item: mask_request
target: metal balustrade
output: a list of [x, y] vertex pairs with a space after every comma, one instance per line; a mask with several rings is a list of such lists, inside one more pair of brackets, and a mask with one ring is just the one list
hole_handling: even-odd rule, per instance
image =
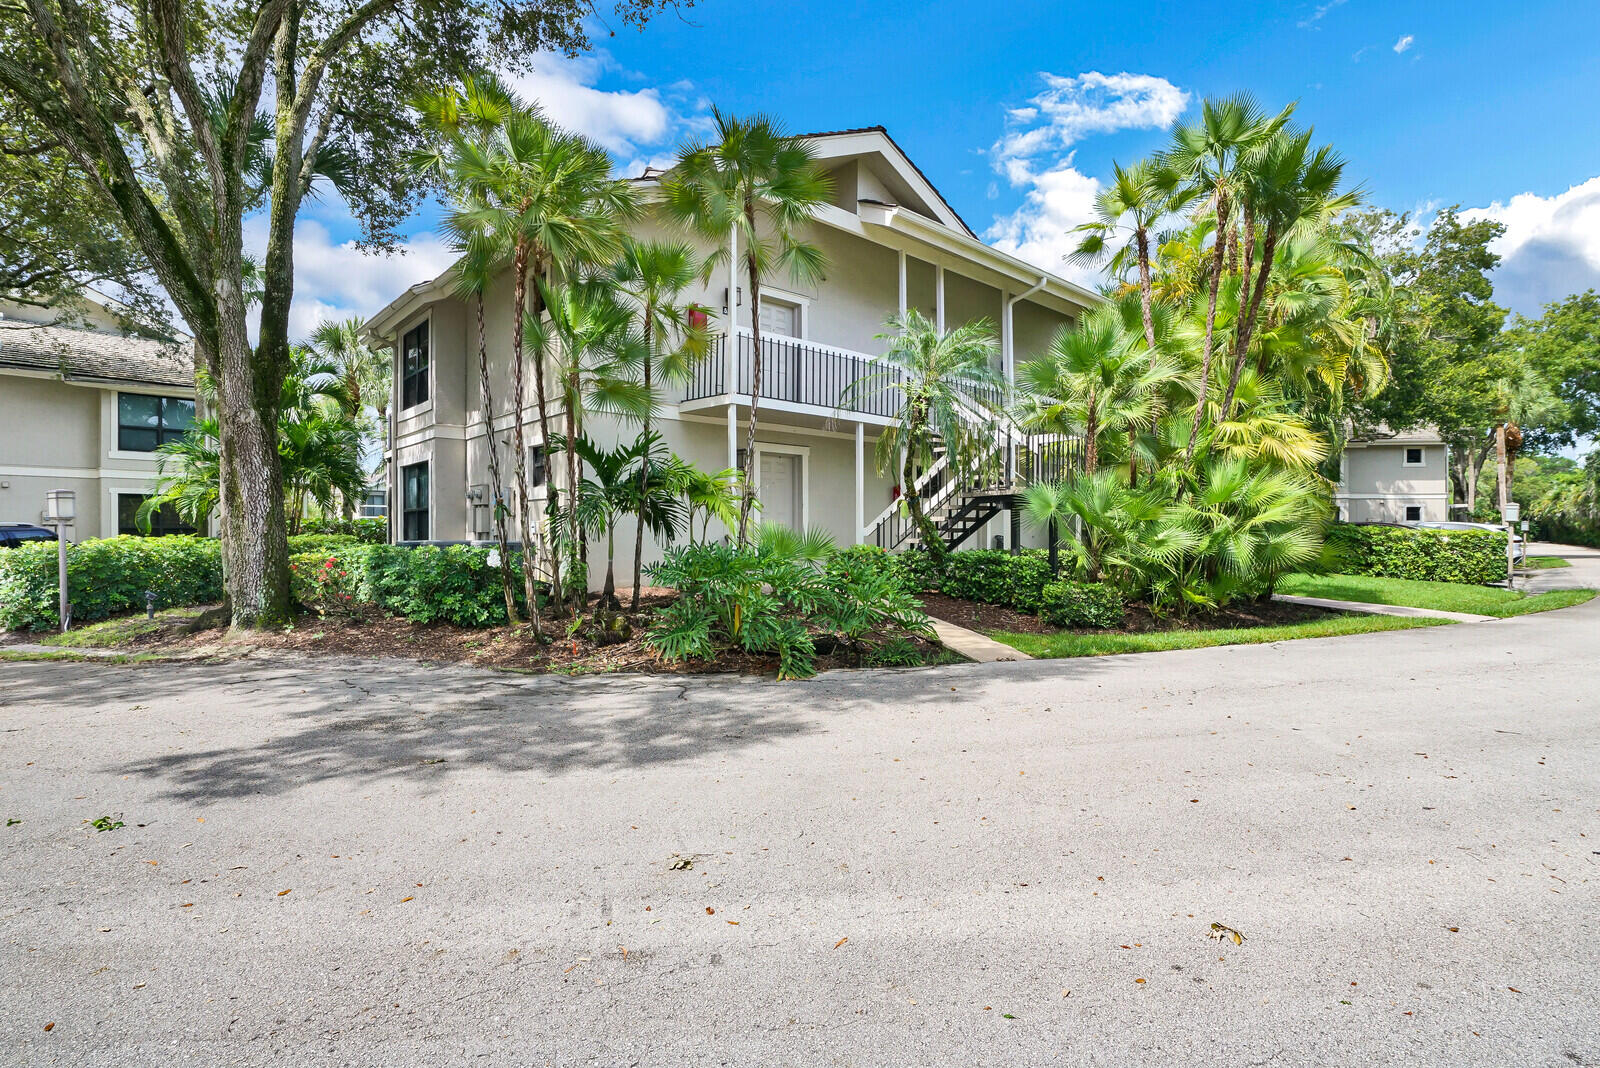
[[[869, 356], [798, 339], [768, 335], [761, 340], [761, 403], [778, 402], [891, 419], [898, 415], [902, 401], [900, 391], [883, 383], [875, 388], [857, 385], [862, 379], [882, 371], [882, 366]], [[755, 378], [754, 339], [747, 330], [735, 334], [734, 387], [728, 388], [727, 335], [717, 337], [713, 352], [697, 366], [682, 399], [690, 401], [734, 395], [749, 397]]]

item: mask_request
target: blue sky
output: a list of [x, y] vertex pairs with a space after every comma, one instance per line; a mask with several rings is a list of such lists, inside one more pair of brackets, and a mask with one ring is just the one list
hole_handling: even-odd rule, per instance
[[[626, 171], [669, 158], [679, 140], [704, 129], [711, 102], [735, 114], [764, 109], [798, 132], [884, 124], [980, 236], [1058, 271], [1065, 227], [1079, 220], [1113, 159], [1132, 161], [1158, 147], [1172, 118], [1193, 115], [1202, 97], [1248, 90], [1268, 107], [1299, 100], [1298, 118], [1349, 157], [1348, 174], [1380, 206], [1425, 213], [1452, 203], [1508, 223], [1496, 296], [1516, 310], [1536, 314], [1541, 303], [1600, 283], [1600, 126], [1593, 108], [1600, 80], [1600, 2], [1457, 3], [1333, 0], [1281, 3], [1090, 5], [1030, 2], [839, 5], [707, 0], [679, 15], [660, 16], [642, 32], [594, 25], [595, 54], [575, 60], [547, 56], [522, 83], [557, 119], [602, 141]], [[330, 204], [302, 223], [297, 321], [308, 324], [323, 314], [368, 313], [445, 262], [429, 212], [417, 217], [408, 256], [375, 262], [344, 246], [350, 223]]]

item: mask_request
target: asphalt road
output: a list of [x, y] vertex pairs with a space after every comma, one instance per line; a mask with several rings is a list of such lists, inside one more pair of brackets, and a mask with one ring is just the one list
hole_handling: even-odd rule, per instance
[[[0, 829], [0, 1063], [37, 1065], [1194, 1065], [1600, 1065], [1600, 600], [1575, 609], [1503, 621], [1275, 645], [1083, 660], [832, 674], [806, 684], [730, 679], [538, 679], [386, 662], [284, 661], [213, 666], [0, 665], [0, 817], [22, 821]], [[1242, 946], [1207, 937], [1213, 921], [1244, 933]], [[1600, 574], [1600, 553], [1564, 579]]]

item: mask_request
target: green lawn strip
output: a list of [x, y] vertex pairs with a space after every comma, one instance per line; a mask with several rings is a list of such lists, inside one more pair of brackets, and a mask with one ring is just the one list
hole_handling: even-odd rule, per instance
[[0, 662], [58, 661], [103, 663], [112, 664], [127, 664], [162, 659], [154, 654], [129, 654], [93, 655], [69, 649], [43, 651], [19, 650], [0, 648]]
[[1054, 634], [1029, 634], [993, 631], [988, 636], [1038, 658], [1096, 656], [1212, 647], [1226, 645], [1267, 643], [1295, 639], [1337, 636], [1450, 624], [1449, 620], [1421, 617], [1407, 617], [1351, 614], [1276, 626], [1167, 631], [1132, 634], [1063, 632]]
[[1588, 600], [1594, 591], [1565, 590], [1530, 596], [1523, 593], [1495, 587], [1362, 576], [1293, 574], [1280, 577], [1275, 586], [1276, 592], [1291, 595], [1410, 607], [1502, 617], [1566, 607]]
[[1521, 566], [1529, 570], [1536, 570], [1566, 568], [1571, 567], [1570, 562], [1561, 557], [1555, 556], [1531, 556], [1521, 563]]
[[204, 607], [179, 607], [157, 611], [155, 619], [148, 619], [142, 614], [112, 618], [76, 627], [64, 633], [56, 632], [42, 635], [37, 639], [38, 643], [64, 648], [106, 648], [121, 645], [143, 634], [175, 627], [192, 621], [204, 611]]

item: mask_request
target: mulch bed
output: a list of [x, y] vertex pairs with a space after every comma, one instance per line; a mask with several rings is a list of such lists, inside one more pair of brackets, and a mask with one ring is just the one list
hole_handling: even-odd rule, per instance
[[[420, 624], [376, 614], [324, 618], [307, 612], [289, 629], [235, 636], [220, 627], [192, 630], [179, 623], [133, 636], [115, 647], [120, 650], [173, 656], [230, 657], [261, 651], [278, 651], [298, 654], [373, 658], [392, 657], [542, 673], [580, 674], [614, 672], [677, 674], [731, 673], [772, 676], [777, 672], [777, 658], [727, 651], [713, 661], [666, 662], [644, 645], [644, 633], [654, 610], [676, 599], [669, 590], [646, 590], [638, 613], [624, 612], [633, 628], [631, 638], [603, 646], [592, 639], [589, 626], [569, 637], [566, 620], [545, 620], [546, 642], [537, 641], [530, 625], [467, 628], [444, 624]], [[819, 639], [816, 670], [862, 667], [856, 651], [834, 647], [830, 637]], [[936, 643], [913, 639], [925, 662], [938, 662], [946, 652]]]
[[[1272, 626], [1325, 618], [1339, 612], [1312, 606], [1268, 600], [1257, 602], [1240, 602], [1214, 612], [1194, 612], [1185, 619], [1153, 616], [1145, 605], [1128, 605], [1125, 626], [1115, 629], [1069, 628], [1078, 633], [1142, 633], [1163, 631]], [[1062, 632], [1063, 628], [1053, 627], [1037, 616], [1017, 611], [1011, 608], [959, 599], [936, 593], [926, 593], [920, 596], [926, 612], [936, 618], [981, 632], [1005, 631], [1014, 633], [1049, 634]]]

